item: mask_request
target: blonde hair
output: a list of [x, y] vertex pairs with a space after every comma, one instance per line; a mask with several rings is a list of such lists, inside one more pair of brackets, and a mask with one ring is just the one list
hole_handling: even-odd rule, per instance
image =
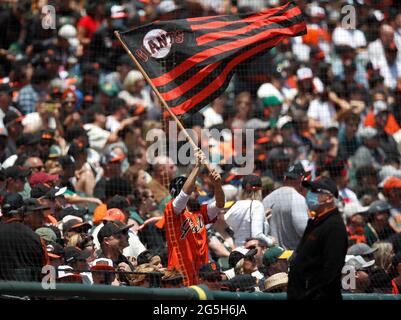
[[242, 189], [240, 195], [240, 200], [257, 200], [261, 201], [262, 199], [262, 190], [246, 190]]
[[386, 271], [387, 272], [391, 266], [392, 262], [393, 251], [393, 247], [391, 243], [382, 241], [373, 244], [372, 247], [378, 250], [374, 253], [374, 257], [376, 265], [380, 267]]
[[83, 240], [80, 234], [75, 234], [70, 237], [66, 246], [67, 247], [80, 247], [81, 243], [82, 245]]

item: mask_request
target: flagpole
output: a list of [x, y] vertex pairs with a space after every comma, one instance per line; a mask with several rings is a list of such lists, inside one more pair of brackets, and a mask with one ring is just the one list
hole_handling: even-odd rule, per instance
[[[152, 82], [150, 78], [146, 72], [137, 60], [131, 51], [124, 42], [121, 38], [119, 31], [114, 31], [115, 35], [122, 45], [138, 69], [143, 75], [148, 84], [149, 84], [161, 102], [162, 105], [177, 124], [178, 126], [194, 149], [196, 151], [200, 149], [196, 144], [188, 133], [186, 129], [182, 124], [175, 114], [173, 113], [168, 105], [156, 87]], [[212, 169], [207, 159], [204, 163], [210, 173]]]

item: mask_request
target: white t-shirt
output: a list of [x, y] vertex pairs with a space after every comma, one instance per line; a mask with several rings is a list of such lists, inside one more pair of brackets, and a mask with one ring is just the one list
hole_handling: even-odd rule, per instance
[[268, 245], [272, 245], [272, 239], [268, 235], [269, 226], [265, 218], [265, 211], [262, 202], [257, 200], [242, 200], [237, 202], [229, 209], [225, 215], [225, 220], [234, 232], [235, 246], [242, 246], [248, 237], [260, 238], [266, 241]]
[[102, 152], [106, 144], [111, 133], [108, 131], [101, 128], [96, 125], [92, 124], [84, 124], [84, 128], [87, 132], [89, 139], [89, 143], [91, 148], [98, 152]]
[[316, 100], [311, 101], [307, 112], [307, 116], [317, 121], [318, 121], [326, 128], [334, 122], [335, 122], [336, 111], [335, 108], [331, 102], [325, 101], [321, 101], [318, 99], [314, 99]]

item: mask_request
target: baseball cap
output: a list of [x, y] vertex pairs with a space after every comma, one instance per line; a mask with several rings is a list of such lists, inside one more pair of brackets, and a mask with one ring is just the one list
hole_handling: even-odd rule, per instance
[[106, 214], [103, 220], [114, 221], [118, 220], [124, 223], [125, 221], [125, 214], [120, 209], [116, 208], [111, 208], [106, 211]]
[[64, 248], [59, 244], [54, 242], [46, 245], [46, 250], [49, 257], [53, 259], [58, 259], [64, 256]]
[[109, 151], [111, 152], [108, 152], [104, 155], [101, 158], [101, 164], [104, 165], [109, 164], [107, 163], [119, 162], [123, 161], [125, 159], [125, 155], [121, 154], [118, 154], [113, 151]]
[[389, 190], [392, 189], [401, 188], [401, 178], [394, 177], [390, 177], [386, 179], [383, 186], [383, 189]]
[[57, 197], [63, 196], [67, 191], [67, 187], [54, 187], [49, 190], [45, 196], [46, 199], [55, 199]]
[[47, 242], [56, 242], [57, 240], [57, 236], [53, 230], [49, 228], [45, 227], [43, 227], [35, 230], [35, 233], [39, 235], [41, 238]]
[[73, 157], [69, 155], [65, 155], [67, 156], [62, 156], [58, 158], [58, 160], [60, 164], [63, 168], [65, 168], [69, 166], [73, 166], [75, 165], [75, 161]]
[[11, 178], [13, 179], [24, 178], [28, 177], [31, 173], [31, 170], [27, 169], [23, 169], [22, 167], [14, 165], [15, 166], [8, 167], [8, 168], [4, 170], [5, 178]]
[[60, 266], [57, 268], [58, 272], [57, 280], [63, 280], [61, 279], [68, 280], [66, 279], [71, 280], [75, 282], [82, 283], [82, 276], [79, 274], [77, 274], [73, 273], [73, 268], [69, 266], [65, 265], [61, 266]]
[[63, 219], [63, 221], [65, 217], [72, 216], [82, 219], [83, 216], [87, 213], [87, 209], [81, 208], [76, 208], [72, 206], [70, 206], [62, 208], [59, 215], [60, 219]]
[[64, 259], [66, 263], [70, 263], [79, 260], [85, 260], [90, 257], [90, 252], [86, 250], [82, 250], [77, 247], [71, 247], [66, 247], [64, 253]]
[[285, 125], [292, 123], [293, 121], [292, 117], [291, 117], [287, 115], [280, 117], [277, 122], [276, 126], [278, 129], [282, 129]]
[[306, 67], [305, 67], [297, 70], [296, 74], [298, 79], [301, 80], [312, 79], [313, 77], [313, 73], [311, 69]]
[[111, 6], [109, 14], [111, 19], [123, 19], [128, 17], [128, 15], [126, 11], [125, 10], [124, 6], [120, 5], [114, 5], [112, 6]]
[[312, 181], [310, 180], [304, 180], [302, 181], [302, 185], [306, 188], [316, 192], [317, 191], [321, 190], [330, 192], [333, 196], [337, 198], [338, 196], [338, 190], [337, 186], [334, 181], [330, 178], [325, 176], [321, 176]]
[[357, 243], [359, 244], [355, 244], [350, 247], [347, 252], [348, 255], [359, 256], [363, 256], [372, 254], [378, 250], [378, 248], [373, 248], [368, 245], [364, 243]]
[[244, 258], [252, 258], [256, 255], [257, 251], [256, 249], [247, 249], [243, 247], [237, 247], [230, 253], [228, 261], [230, 267], [233, 268], [234, 268], [239, 261]]
[[347, 203], [344, 205], [343, 212], [345, 218], [348, 219], [355, 215], [356, 214], [362, 214], [367, 212], [369, 208], [368, 206], [363, 206], [358, 202], [360, 201], [352, 201], [354, 202]]
[[6, 193], [3, 200], [2, 205], [2, 213], [5, 214], [10, 215], [14, 213], [18, 213], [18, 208], [19, 210], [22, 206], [23, 208], [24, 202], [22, 196], [18, 193]]
[[359, 255], [353, 256], [355, 255], [346, 255], [345, 260], [345, 265], [349, 266], [353, 266], [355, 269], [356, 270], [363, 270], [372, 266], [375, 264], [375, 260], [367, 261], [361, 256]]
[[49, 192], [51, 188], [46, 186], [43, 184], [37, 184], [31, 188], [31, 193], [30, 191], [31, 198], [33, 198], [37, 199], [43, 197]]
[[301, 163], [297, 163], [295, 164], [290, 166], [284, 174], [284, 176], [294, 179], [297, 179], [304, 176], [306, 172], [305, 171], [302, 164]]
[[107, 237], [109, 237], [113, 235], [125, 232], [127, 230], [132, 227], [132, 223], [131, 225], [121, 226], [117, 223], [120, 221], [115, 221], [117, 222], [109, 222], [105, 223], [103, 227], [99, 230], [98, 235], [97, 235], [99, 243], [102, 243], [103, 239]]
[[265, 252], [262, 260], [264, 265], [267, 266], [274, 263], [278, 261], [279, 257], [285, 252], [285, 249], [281, 247], [277, 246], [273, 246], [275, 247], [268, 248]]
[[273, 106], [278, 106], [282, 105], [282, 102], [280, 98], [275, 95], [273, 95], [266, 97], [262, 98], [262, 102], [264, 107]]
[[90, 268], [91, 271], [100, 270], [106, 270], [115, 271], [114, 265], [112, 260], [107, 258], [98, 258], [93, 261]]
[[257, 190], [261, 188], [262, 188], [262, 182], [260, 177], [255, 175], [248, 175], [244, 177], [242, 181], [242, 188], [245, 190]]
[[91, 226], [88, 222], [84, 221], [82, 221], [79, 219], [71, 219], [64, 223], [63, 224], [63, 232], [73, 231], [77, 231], [78, 233], [78, 229], [84, 230], [82, 231], [84, 232], [88, 232], [91, 227]]
[[164, 0], [160, 2], [156, 9], [159, 14], [164, 14], [173, 12], [181, 8], [180, 6], [176, 5], [174, 1], [170, 0]]
[[372, 202], [369, 208], [368, 213], [370, 215], [380, 212], [384, 212], [388, 211], [393, 208], [392, 207], [388, 202], [381, 200], [377, 200], [373, 202]]
[[28, 179], [29, 184], [32, 186], [34, 186], [40, 184], [45, 184], [53, 182], [59, 180], [59, 176], [46, 173], [47, 172], [39, 171], [41, 172], [36, 172], [31, 175], [30, 176]]
[[25, 199], [24, 202], [25, 214], [30, 213], [35, 213], [36, 211], [40, 211], [48, 209], [51, 207], [40, 204], [38, 200], [34, 198], [27, 198], [29, 199]]
[[174, 178], [170, 183], [169, 187], [169, 191], [172, 197], [177, 197], [187, 179], [187, 178], [183, 176], [181, 176]]
[[219, 280], [221, 279], [220, 274], [221, 271], [219, 266], [214, 262], [210, 262], [206, 264], [203, 264], [199, 269], [199, 277], [206, 280]]
[[272, 275], [267, 278], [264, 283], [264, 292], [268, 292], [273, 290], [279, 287], [281, 287], [288, 284], [288, 274], [284, 272], [280, 272]]
[[256, 283], [257, 279], [251, 275], [249, 274], [240, 274], [242, 275], [237, 275], [233, 278], [229, 280], [220, 282], [223, 290], [224, 289], [231, 291], [254, 291], [255, 286], [256, 288]]

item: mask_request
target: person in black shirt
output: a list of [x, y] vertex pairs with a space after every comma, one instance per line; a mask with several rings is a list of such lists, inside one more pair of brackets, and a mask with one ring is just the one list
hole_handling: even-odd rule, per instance
[[40, 281], [41, 277], [41, 271], [47, 260], [47, 254], [42, 244], [39, 236], [27, 226], [23, 224], [22, 219], [24, 208], [24, 203], [22, 197], [17, 193], [7, 193], [4, 198], [2, 206], [2, 219], [0, 225], [0, 280], [11, 281]]
[[287, 292], [289, 300], [341, 300], [341, 274], [348, 246], [348, 239], [345, 225], [341, 216], [338, 210], [334, 199], [338, 197], [338, 190], [334, 181], [327, 177], [319, 177], [313, 181], [303, 181], [302, 185], [309, 189], [306, 198], [307, 203], [313, 217], [309, 220], [303, 236], [294, 254], [290, 261], [290, 267], [288, 288]]

